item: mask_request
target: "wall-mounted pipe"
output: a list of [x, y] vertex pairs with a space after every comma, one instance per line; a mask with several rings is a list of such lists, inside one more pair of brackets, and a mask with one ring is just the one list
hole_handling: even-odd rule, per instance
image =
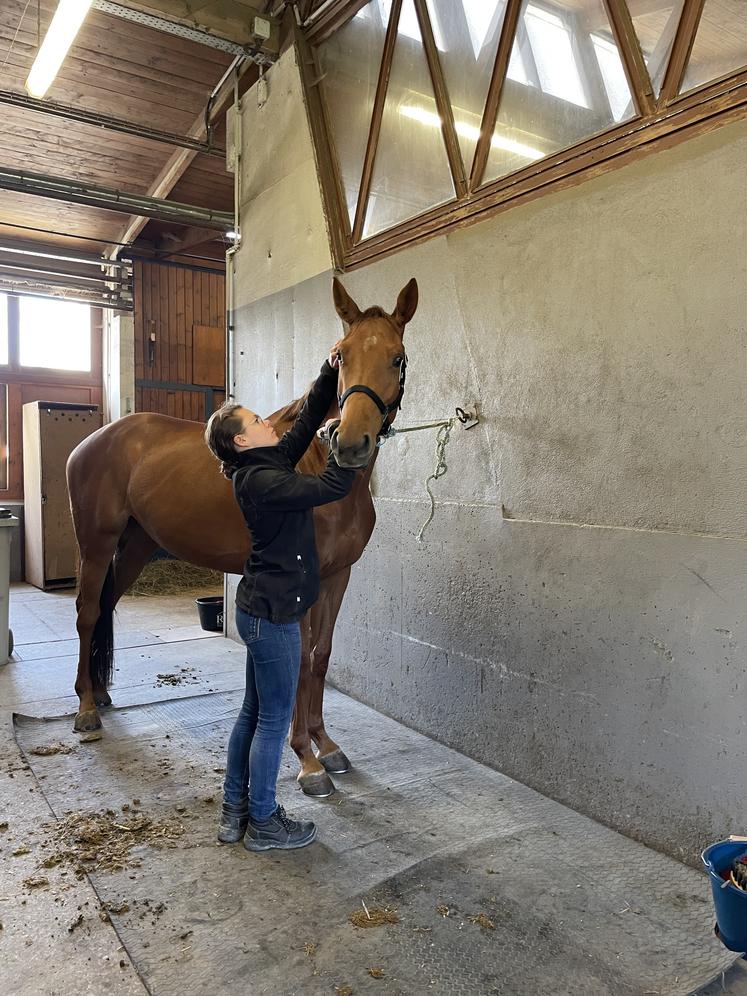
[[125, 120], [48, 100], [42, 100], [12, 91], [0, 90], [0, 104], [10, 105], [23, 109], [55, 116], [104, 129], [118, 132], [159, 143], [188, 149], [207, 155], [219, 157], [225, 156], [225, 150], [211, 146], [205, 142], [152, 128]]
[[131, 263], [124, 260], [112, 261], [100, 257], [57, 253], [44, 250], [33, 244], [0, 244], [0, 253], [29, 256], [38, 259], [52, 260], [58, 262], [65, 262], [102, 267], [122, 269], [131, 267]]
[[234, 76], [234, 110], [233, 119], [235, 160], [234, 161], [234, 199], [233, 244], [226, 252], [226, 349], [225, 376], [225, 395], [226, 401], [234, 400], [234, 358], [235, 336], [235, 257], [241, 243], [240, 215], [241, 193], [242, 144], [242, 124], [241, 101], [239, 90], [239, 74], [237, 69]]
[[235, 222], [233, 214], [114, 189], [59, 177], [16, 170], [0, 167], [0, 189], [76, 203], [121, 213], [138, 215], [187, 226], [197, 226], [227, 232]]
[[31, 262], [12, 262], [0, 258], [0, 271], [19, 271], [53, 277], [62, 277], [69, 278], [89, 284], [110, 284], [118, 286], [129, 286], [130, 281], [128, 275], [109, 276], [102, 274], [95, 275], [78, 273], [71, 271], [66, 271], [48, 267]]
[[54, 293], [50, 288], [43, 288], [25, 287], [13, 284], [5, 284], [0, 280], [0, 292], [19, 297], [26, 297], [61, 300], [119, 311], [134, 311], [134, 305], [131, 299], [84, 297], [60, 293]]

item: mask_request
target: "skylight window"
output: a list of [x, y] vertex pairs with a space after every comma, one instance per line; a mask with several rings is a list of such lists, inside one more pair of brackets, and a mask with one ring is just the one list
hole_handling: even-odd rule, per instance
[[[403, 2], [401, 9], [398, 27], [398, 34], [409, 38], [422, 44], [422, 39], [419, 24], [415, 7], [413, 3]], [[369, 19], [372, 15], [374, 8], [377, 7], [379, 16], [384, 27], [388, 26], [392, 5], [392, 0], [377, 0], [377, 4], [369, 3], [356, 13], [355, 17], [362, 20]], [[442, 34], [435, 12], [431, 10], [430, 15], [431, 24], [437, 46], [441, 51], [445, 50]], [[483, 0], [465, 0], [465, 3], [470, 2], [480, 5]], [[498, 0], [502, 4], [503, 0]]]
[[591, 38], [605, 89], [607, 95], [614, 120], [618, 122], [624, 118], [631, 107], [630, 93], [626, 76], [616, 45], [612, 42], [598, 35], [592, 35]]
[[475, 59], [479, 58], [486, 43], [493, 36], [501, 16], [504, 5], [504, 0], [461, 0], [464, 13], [470, 35], [470, 39]]
[[538, 72], [541, 88], [544, 92], [583, 107], [589, 107], [584, 91], [573, 50], [571, 34], [562, 18], [542, 8], [529, 4], [526, 9], [524, 20]]
[[526, 70], [524, 59], [517, 44], [514, 44], [511, 53], [507, 73], [507, 78], [524, 85], [535, 86], [534, 82], [530, 79]]

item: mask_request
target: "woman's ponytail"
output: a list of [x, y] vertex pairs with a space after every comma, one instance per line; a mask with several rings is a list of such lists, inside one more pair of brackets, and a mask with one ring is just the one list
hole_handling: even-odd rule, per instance
[[219, 469], [223, 476], [230, 480], [233, 474], [238, 467], [238, 462], [231, 460], [222, 460], [219, 465]]

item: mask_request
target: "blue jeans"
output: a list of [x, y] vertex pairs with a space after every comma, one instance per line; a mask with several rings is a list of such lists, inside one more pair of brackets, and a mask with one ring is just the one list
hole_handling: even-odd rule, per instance
[[267, 820], [277, 809], [276, 786], [284, 745], [294, 707], [300, 670], [301, 650], [300, 622], [276, 624], [251, 615], [236, 607], [236, 620], [239, 633], [247, 647], [246, 682], [245, 698], [229, 740], [227, 766], [224, 787], [224, 803], [243, 808], [249, 799], [249, 814], [252, 822]]

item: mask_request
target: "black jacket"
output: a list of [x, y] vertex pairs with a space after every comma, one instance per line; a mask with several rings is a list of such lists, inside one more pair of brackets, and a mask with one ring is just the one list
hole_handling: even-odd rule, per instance
[[250, 614], [276, 622], [287, 622], [299, 620], [318, 598], [320, 581], [312, 508], [346, 497], [351, 490], [356, 472], [338, 467], [331, 453], [325, 471], [320, 475], [301, 475], [293, 470], [306, 451], [337, 393], [337, 372], [326, 360], [293, 427], [285, 433], [277, 445], [253, 448], [241, 454], [239, 465], [232, 478], [234, 493], [252, 535], [253, 547], [236, 594], [236, 604]]

